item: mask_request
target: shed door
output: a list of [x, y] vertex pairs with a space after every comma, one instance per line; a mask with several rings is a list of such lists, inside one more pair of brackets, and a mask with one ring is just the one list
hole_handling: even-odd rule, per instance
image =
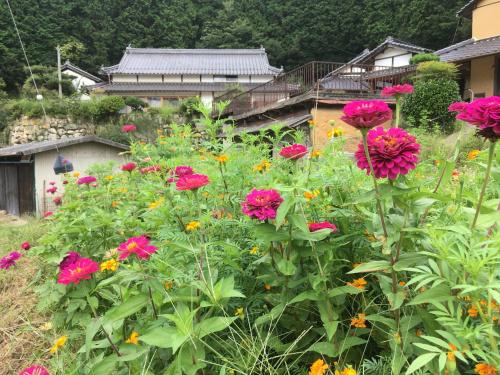
[[19, 206], [18, 185], [18, 180], [17, 165], [11, 165], [7, 164], [1, 165], [0, 163], [0, 210], [6, 210], [9, 214], [16, 215], [20, 214]]
[[35, 212], [35, 205], [34, 182], [34, 171], [33, 164], [18, 164], [18, 171], [19, 203], [19, 208], [20, 214], [27, 214]]

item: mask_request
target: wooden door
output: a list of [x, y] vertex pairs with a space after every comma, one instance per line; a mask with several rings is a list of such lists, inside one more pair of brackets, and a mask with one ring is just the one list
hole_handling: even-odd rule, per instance
[[19, 215], [20, 213], [19, 207], [18, 184], [18, 176], [17, 172], [18, 170], [16, 164], [0, 164], [0, 210], [4, 210], [13, 215]]
[[18, 184], [19, 204], [19, 208], [20, 214], [30, 214], [36, 211], [35, 205], [34, 182], [34, 171], [33, 164], [18, 164]]

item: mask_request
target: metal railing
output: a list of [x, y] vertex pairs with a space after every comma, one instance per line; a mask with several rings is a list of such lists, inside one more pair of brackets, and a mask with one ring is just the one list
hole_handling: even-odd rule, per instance
[[397, 67], [389, 67], [370, 65], [313, 61], [282, 74], [270, 81], [262, 84], [244, 92], [228, 92], [216, 98], [215, 102], [227, 100], [231, 102], [225, 113], [235, 116], [272, 105], [281, 101], [301, 95], [311, 91], [317, 90], [331, 97], [349, 97], [353, 98], [364, 97], [378, 97], [383, 87], [397, 84], [416, 70], [413, 66]]

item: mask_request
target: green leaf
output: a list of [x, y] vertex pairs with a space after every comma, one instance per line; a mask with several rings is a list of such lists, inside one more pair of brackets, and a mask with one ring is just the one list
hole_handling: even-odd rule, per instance
[[335, 347], [332, 343], [326, 342], [317, 342], [310, 346], [307, 350], [308, 351], [316, 352], [317, 353], [331, 357], [335, 357], [337, 354]]
[[328, 297], [332, 298], [338, 296], [346, 294], [356, 294], [364, 292], [362, 291], [364, 290], [348, 285], [346, 286], [336, 287], [329, 290], [328, 293]]
[[93, 318], [86, 328], [85, 345], [85, 350], [87, 360], [91, 349], [91, 347], [92, 341], [94, 337], [99, 330], [101, 326], [101, 318]]
[[308, 225], [306, 220], [304, 216], [302, 215], [297, 214], [293, 214], [288, 216], [290, 222], [293, 226], [294, 227], [305, 233], [308, 233], [309, 231]]
[[416, 305], [426, 303], [433, 303], [440, 302], [452, 299], [451, 291], [450, 287], [444, 284], [441, 284], [437, 286], [427, 290], [422, 293], [418, 294], [413, 300], [408, 303], [408, 305]]
[[290, 276], [294, 275], [296, 271], [296, 266], [289, 260], [282, 258], [283, 259], [279, 259], [276, 263], [277, 268], [283, 275]]
[[354, 346], [365, 344], [368, 341], [364, 339], [356, 336], [346, 336], [344, 339], [339, 345], [338, 355], [340, 355], [348, 349]]
[[175, 351], [186, 341], [189, 336], [185, 335], [180, 332], [174, 327], [156, 327], [152, 329], [139, 336], [139, 340], [149, 345], [154, 346], [161, 348], [171, 348]]
[[90, 370], [90, 374], [93, 375], [112, 374], [114, 369], [115, 369], [118, 358], [116, 354], [114, 354], [107, 357], [100, 361]]
[[112, 308], [108, 310], [104, 316], [103, 324], [108, 324], [118, 320], [123, 319], [137, 312], [143, 308], [147, 304], [148, 300], [148, 296], [144, 294], [140, 294], [129, 298], [124, 302], [119, 305]]
[[388, 261], [382, 260], [380, 261], [372, 261], [367, 263], [363, 263], [358, 266], [352, 270], [347, 273], [349, 274], [367, 272], [371, 272], [383, 270], [387, 270], [390, 268], [390, 264]]
[[263, 240], [268, 242], [275, 241], [281, 241], [289, 239], [289, 234], [284, 231], [277, 231], [276, 227], [267, 223], [259, 224], [254, 227], [255, 236]]
[[309, 291], [305, 291], [294, 297], [289, 303], [291, 304], [301, 302], [307, 300], [311, 301], [315, 301], [319, 300], [319, 296], [318, 295], [315, 291], [311, 290], [307, 290]]
[[423, 354], [416, 358], [406, 371], [406, 375], [412, 374], [413, 373], [417, 370], [424, 366], [429, 362], [433, 360], [435, 357], [439, 355], [439, 353], [425, 353], [427, 354]]
[[225, 329], [231, 325], [238, 317], [213, 317], [211, 318], [205, 319], [196, 325], [194, 329], [197, 336], [200, 339], [210, 334], [221, 331]]
[[306, 231], [308, 232], [298, 231], [294, 231], [292, 232], [292, 236], [294, 239], [312, 241], [321, 241], [330, 236], [332, 232], [331, 230], [327, 229], [322, 229], [314, 232]]
[[280, 205], [277, 211], [276, 216], [275, 222], [276, 224], [276, 230], [277, 230], [282, 226], [289, 211], [295, 203], [295, 198], [292, 196], [290, 196], [285, 198], [284, 202]]

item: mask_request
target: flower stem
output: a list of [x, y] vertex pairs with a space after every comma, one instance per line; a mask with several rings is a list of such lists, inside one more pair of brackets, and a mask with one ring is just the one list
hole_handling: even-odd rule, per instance
[[384, 216], [383, 210], [380, 197], [380, 192], [377, 181], [375, 176], [373, 167], [371, 159], [368, 148], [367, 139], [367, 131], [363, 129], [362, 133], [362, 137], [364, 150], [370, 170], [370, 173], [373, 179], [376, 196], [377, 207], [380, 218], [383, 231], [386, 238], [388, 237]]
[[474, 229], [478, 219], [485, 193], [491, 170], [495, 151], [496, 141], [490, 141], [489, 152], [488, 157], [488, 161], [484, 179], [477, 206], [474, 218], [470, 229]]
[[397, 95], [396, 100], [396, 112], [395, 127], [398, 128], [399, 128], [400, 123], [400, 119], [401, 115], [400, 116], [401, 106], [401, 99], [400, 95]]

